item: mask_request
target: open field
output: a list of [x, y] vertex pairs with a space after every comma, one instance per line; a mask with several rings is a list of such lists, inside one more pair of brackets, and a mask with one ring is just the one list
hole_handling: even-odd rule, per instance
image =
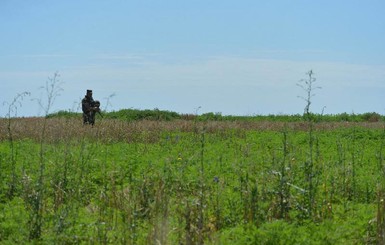
[[383, 122], [323, 122], [217, 121], [176, 120], [166, 121], [127, 121], [110, 119], [98, 120], [94, 128], [82, 126], [81, 119], [67, 118], [13, 118], [0, 120], [0, 243], [32, 243], [38, 241], [45, 244], [273, 244], [376, 244], [384, 241], [385, 207], [383, 199], [385, 195], [385, 135]]

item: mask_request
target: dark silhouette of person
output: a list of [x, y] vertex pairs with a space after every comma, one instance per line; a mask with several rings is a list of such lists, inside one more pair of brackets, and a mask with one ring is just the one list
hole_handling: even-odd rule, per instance
[[94, 125], [95, 121], [95, 116], [96, 112], [100, 112], [100, 107], [99, 109], [100, 103], [101, 102], [93, 100], [93, 94], [92, 90], [87, 90], [87, 92], [85, 96], [82, 100], [83, 121], [84, 126], [85, 125], [87, 124]]

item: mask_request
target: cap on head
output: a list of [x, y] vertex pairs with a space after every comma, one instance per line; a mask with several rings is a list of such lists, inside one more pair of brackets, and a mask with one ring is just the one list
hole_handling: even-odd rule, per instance
[[87, 93], [92, 93], [92, 90], [87, 90]]

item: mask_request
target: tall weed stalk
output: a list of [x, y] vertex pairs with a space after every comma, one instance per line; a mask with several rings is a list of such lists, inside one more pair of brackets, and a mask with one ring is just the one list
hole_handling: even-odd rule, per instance
[[282, 141], [283, 147], [282, 146], [283, 154], [283, 159], [281, 160], [279, 184], [279, 192], [280, 212], [279, 217], [282, 218], [287, 218], [288, 213], [289, 211], [290, 185], [287, 184], [291, 181], [289, 179], [288, 170], [290, 170], [287, 165], [287, 160], [289, 152], [288, 147], [288, 141], [287, 137], [288, 131], [287, 133], [286, 127], [283, 133], [283, 143]]
[[[21, 102], [25, 97], [30, 95], [30, 93], [28, 92], [24, 92], [16, 95], [13, 99], [11, 103], [5, 102], [4, 103], [4, 104], [8, 104], [8, 111], [6, 116], [7, 118], [7, 126], [8, 138], [10, 153], [10, 159], [11, 171], [9, 184], [9, 188], [7, 193], [7, 197], [11, 200], [14, 196], [16, 191], [17, 183], [19, 182], [17, 177], [16, 170], [16, 149], [14, 145], [14, 141], [12, 127], [12, 120], [13, 122], [12, 116], [17, 117], [17, 109], [22, 106]], [[1, 177], [0, 175], [0, 179], [1, 181]]]
[[204, 242], [203, 230], [204, 228], [204, 220], [205, 200], [205, 170], [204, 165], [205, 155], [205, 142], [206, 144], [205, 137], [205, 130], [204, 128], [201, 134], [201, 139], [200, 160], [200, 172], [199, 170], [200, 176], [200, 181], [199, 202], [199, 207], [198, 228], [198, 244], [203, 244]]
[[30, 225], [30, 230], [29, 239], [32, 240], [39, 239], [41, 235], [43, 223], [44, 191], [45, 193], [44, 182], [44, 178], [46, 165], [45, 158], [45, 141], [47, 126], [47, 117], [52, 107], [55, 100], [59, 94], [62, 90], [60, 86], [61, 84], [59, 79], [60, 75], [57, 71], [53, 76], [54, 77], [49, 77], [47, 81], [45, 86], [40, 88], [45, 90], [47, 100], [43, 103], [42, 99], [37, 100], [40, 107], [44, 110], [45, 116], [42, 127], [41, 132], [40, 142], [39, 159], [39, 167], [38, 180], [36, 185], [35, 196], [31, 197], [29, 201], [31, 206]]
[[305, 92], [306, 96], [297, 96], [302, 99], [306, 102], [304, 113], [304, 118], [307, 123], [308, 127], [308, 155], [304, 167], [304, 172], [306, 183], [307, 196], [305, 202], [305, 215], [312, 218], [313, 214], [315, 201], [315, 193], [316, 189], [314, 183], [315, 172], [314, 169], [314, 144], [315, 140], [314, 133], [314, 117], [311, 112], [310, 107], [312, 103], [312, 99], [315, 95], [313, 91], [322, 87], [315, 87], [316, 78], [314, 76], [314, 72], [311, 70], [305, 74], [309, 77], [303, 79], [296, 85], [302, 88]]

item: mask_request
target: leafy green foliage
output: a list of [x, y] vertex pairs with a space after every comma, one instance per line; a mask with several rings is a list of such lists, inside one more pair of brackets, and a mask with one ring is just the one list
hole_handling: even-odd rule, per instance
[[81, 117], [81, 114], [79, 113], [77, 113], [69, 111], [64, 110], [60, 110], [60, 111], [53, 113], [48, 114], [46, 117], [49, 118], [72, 118]]
[[[270, 128], [266, 123], [249, 124], [202, 121], [141, 122], [108, 119], [102, 121], [94, 127], [83, 127], [80, 120], [67, 120], [52, 118], [47, 120], [47, 130], [44, 151], [40, 153], [39, 133], [36, 137], [26, 129], [36, 131], [41, 121], [21, 120], [14, 121], [14, 154], [6, 137], [0, 143], [0, 243], [46, 243], [59, 244], [86, 243], [123, 244], [195, 244], [199, 243], [214, 244], [356, 244], [377, 242], [377, 205], [381, 204], [382, 198], [377, 190], [383, 177], [384, 161], [384, 132], [379, 124], [355, 124], [351, 126], [328, 124], [314, 125], [313, 177], [314, 199], [313, 211], [310, 216], [306, 210], [307, 186], [305, 167], [308, 160], [308, 132], [298, 123], [288, 123], [280, 128]], [[30, 238], [36, 197], [41, 197], [41, 235], [39, 239]], [[45, 162], [44, 178], [39, 183], [41, 156]], [[8, 197], [9, 183], [14, 183], [14, 194]], [[5, 120], [0, 122], [0, 131], [7, 127]], [[7, 164], [12, 157], [15, 166]], [[38, 192], [43, 189], [44, 195], [39, 196]]]
[[118, 119], [126, 120], [130, 121], [139, 120], [166, 120], [164, 121], [175, 119], [179, 119], [180, 117], [179, 113], [162, 110], [157, 109], [151, 110], [146, 110], [128, 109], [124, 109], [116, 112], [109, 112], [106, 116], [107, 118]]

